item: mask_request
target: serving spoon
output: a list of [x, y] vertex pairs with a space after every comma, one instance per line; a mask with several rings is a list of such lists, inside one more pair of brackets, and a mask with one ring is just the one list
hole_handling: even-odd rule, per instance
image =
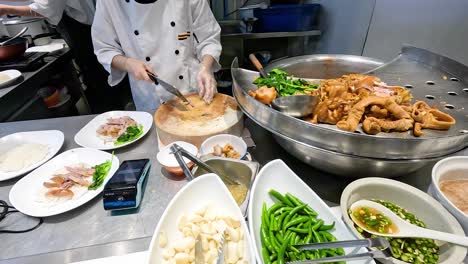
[[367, 200], [359, 200], [351, 205], [350, 210], [353, 212], [358, 209], [363, 207], [367, 208], [374, 209], [390, 219], [394, 225], [396, 225], [398, 230], [393, 233], [380, 233], [370, 229], [360, 221], [351, 213], [351, 220], [368, 233], [380, 236], [402, 238], [406, 237], [415, 238], [423, 238], [444, 241], [464, 247], [468, 247], [468, 238], [452, 234], [419, 227], [404, 220], [397, 215], [393, 211], [378, 203]]
[[[306, 95], [292, 95], [290, 96], [285, 96], [279, 97], [272, 101], [271, 106], [276, 110], [290, 116], [299, 118], [309, 116], [314, 112], [315, 108], [319, 102], [318, 96]], [[253, 64], [259, 72], [262, 78], [268, 78], [268, 73], [264, 70], [263, 66], [253, 53], [249, 55], [249, 58]]]
[[28, 27], [24, 27], [20, 32], [11, 38], [5, 41], [1, 42], [0, 41], [0, 46], [4, 46], [10, 42], [18, 38], [24, 34], [28, 29]]

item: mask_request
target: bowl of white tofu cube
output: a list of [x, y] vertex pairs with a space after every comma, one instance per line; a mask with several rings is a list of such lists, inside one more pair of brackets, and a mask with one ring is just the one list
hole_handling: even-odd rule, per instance
[[216, 174], [207, 174], [196, 178], [190, 182], [172, 199], [159, 221], [151, 241], [147, 264], [195, 264], [197, 260], [207, 264], [216, 264], [219, 258], [223, 258], [225, 264], [255, 264], [255, 256], [247, 225], [239, 207], [222, 180]]

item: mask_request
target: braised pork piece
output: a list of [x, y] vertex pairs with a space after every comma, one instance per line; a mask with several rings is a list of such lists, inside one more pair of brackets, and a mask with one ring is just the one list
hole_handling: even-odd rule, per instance
[[[383, 132], [403, 132], [412, 130], [414, 136], [419, 137], [423, 135], [422, 129], [447, 130], [457, 122], [453, 117], [422, 101], [411, 104], [413, 97], [409, 91], [403, 87], [388, 85], [375, 76], [356, 74], [349, 74], [339, 78], [322, 80], [318, 90], [320, 101], [311, 116], [303, 119], [316, 124], [321, 123], [336, 125], [338, 129], [351, 132], [356, 131], [361, 123], [363, 132], [373, 135]], [[250, 94], [263, 103], [262, 98], [258, 98], [259, 93], [251, 92]], [[270, 102], [275, 99], [268, 98]], [[261, 86], [260, 90], [265, 88]]]

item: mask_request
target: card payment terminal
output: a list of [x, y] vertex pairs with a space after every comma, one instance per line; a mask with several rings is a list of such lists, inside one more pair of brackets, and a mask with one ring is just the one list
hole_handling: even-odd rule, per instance
[[115, 174], [106, 185], [104, 189], [103, 201], [105, 210], [119, 210], [137, 208], [141, 202], [143, 191], [143, 185], [150, 169], [150, 163], [149, 159], [143, 159], [139, 160], [132, 160], [123, 162]]

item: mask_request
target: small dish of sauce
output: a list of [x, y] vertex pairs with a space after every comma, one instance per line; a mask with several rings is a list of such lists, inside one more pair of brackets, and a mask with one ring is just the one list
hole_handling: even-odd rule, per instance
[[440, 180], [439, 185], [440, 189], [445, 196], [460, 210], [466, 215], [468, 215], [468, 179], [460, 179], [458, 180]]
[[240, 205], [245, 201], [247, 195], [248, 189], [244, 184], [240, 183], [241, 184], [233, 185], [226, 184], [231, 194], [239, 206]]
[[383, 234], [393, 234], [398, 233], [398, 228], [388, 217], [384, 215], [379, 211], [373, 208], [365, 207], [357, 207], [352, 213], [353, 218], [358, 221], [360, 226], [366, 227], [366, 229], [372, 231]]

